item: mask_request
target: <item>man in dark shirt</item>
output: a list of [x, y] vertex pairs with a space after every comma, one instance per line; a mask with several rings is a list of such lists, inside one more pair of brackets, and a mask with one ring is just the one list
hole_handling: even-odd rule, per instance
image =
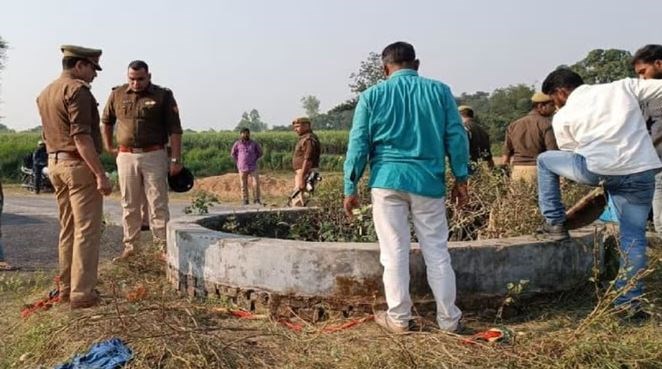
[[548, 150], [558, 150], [551, 123], [551, 117], [556, 109], [550, 97], [537, 91], [531, 98], [533, 106], [531, 111], [525, 116], [511, 123], [507, 128], [503, 151], [503, 164], [507, 166], [512, 164], [511, 177], [513, 181], [523, 180], [529, 183], [537, 182], [536, 159], [539, 154]]
[[294, 181], [295, 185], [295, 191], [299, 191], [298, 198], [293, 200], [293, 206], [304, 206], [303, 193], [306, 189], [306, 179], [311, 172], [319, 171], [319, 167], [321, 152], [321, 146], [318, 137], [312, 131], [310, 119], [305, 117], [295, 119], [292, 123], [293, 129], [299, 136], [292, 158], [295, 175]]
[[42, 171], [44, 167], [47, 167], [48, 163], [48, 155], [45, 143], [41, 140], [39, 140], [37, 149], [33, 152], [32, 157], [33, 178], [34, 182], [35, 193], [38, 194], [40, 193], [42, 183]]
[[464, 125], [469, 140], [470, 168], [470, 172], [474, 171], [478, 163], [482, 161], [486, 162], [490, 168], [494, 168], [494, 162], [492, 157], [489, 134], [474, 120], [474, 111], [470, 106], [464, 105], [460, 105], [458, 109]]
[[[175, 176], [182, 170], [181, 151], [182, 130], [178, 107], [171, 90], [152, 84], [148, 66], [144, 61], [136, 60], [129, 64], [127, 73], [128, 83], [113, 88], [103, 113], [103, 139], [106, 150], [116, 157], [123, 212], [124, 250], [119, 259], [124, 259], [133, 255], [138, 245], [142, 221], [141, 208], [146, 197], [148, 203], [149, 221], [154, 243], [164, 251], [166, 235], [166, 225], [169, 219], [167, 175]], [[119, 147], [115, 147], [113, 141], [114, 126], [117, 143]], [[169, 142], [171, 150], [170, 156], [165, 148]]]

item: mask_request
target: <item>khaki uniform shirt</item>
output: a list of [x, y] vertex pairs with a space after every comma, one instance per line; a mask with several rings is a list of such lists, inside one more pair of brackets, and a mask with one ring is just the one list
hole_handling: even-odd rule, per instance
[[489, 134], [473, 120], [470, 120], [464, 123], [465, 129], [467, 133], [469, 141], [469, 149], [470, 159], [472, 162], [476, 162], [480, 159], [486, 161], [492, 159], [492, 158]]
[[114, 88], [103, 111], [102, 123], [110, 125], [117, 124], [116, 138], [119, 145], [141, 148], [156, 145], [163, 145], [167, 144], [170, 134], [182, 134], [182, 130], [177, 105], [171, 90], [152, 84], [145, 90], [140, 92], [135, 92], [130, 89], [128, 83]]
[[542, 116], [537, 111], [533, 110], [525, 116], [513, 122], [508, 126], [505, 139], [503, 153], [512, 156], [512, 165], [532, 166], [536, 165], [537, 156], [541, 153], [550, 150], [558, 150], [550, 118]]
[[292, 161], [294, 171], [295, 170], [302, 169], [304, 161], [309, 160], [312, 162], [311, 168], [319, 168], [321, 152], [321, 146], [318, 138], [314, 133], [310, 132], [300, 136], [295, 148]]
[[84, 81], [73, 78], [66, 70], [62, 75], [43, 90], [37, 99], [37, 104], [41, 117], [43, 129], [43, 137], [49, 153], [64, 151], [69, 152], [76, 152], [77, 150], [73, 137], [79, 134], [89, 134], [92, 138], [97, 152], [101, 154], [102, 144], [99, 122], [98, 104], [91, 92], [89, 84]]

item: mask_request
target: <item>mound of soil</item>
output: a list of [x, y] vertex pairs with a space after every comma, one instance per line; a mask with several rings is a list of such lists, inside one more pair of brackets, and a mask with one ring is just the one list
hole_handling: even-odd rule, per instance
[[[229, 173], [223, 175], [196, 179], [194, 190], [202, 190], [216, 195], [220, 201], [237, 201], [241, 199], [240, 178], [238, 173]], [[260, 175], [260, 184], [261, 196], [263, 199], [268, 198], [278, 198], [287, 197], [291, 192], [293, 188], [293, 177], [279, 176], [277, 177], [266, 174]], [[249, 188], [249, 193], [251, 201], [253, 195]]]

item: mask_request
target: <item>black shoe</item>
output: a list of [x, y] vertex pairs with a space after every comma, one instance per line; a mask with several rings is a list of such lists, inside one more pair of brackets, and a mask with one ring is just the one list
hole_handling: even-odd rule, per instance
[[144, 224], [142, 225], [141, 226], [141, 231], [149, 231], [150, 229], [150, 228], [149, 224]]
[[242, 203], [242, 205], [249, 205], [249, 201], [247, 200], [243, 200]]
[[258, 199], [254, 201], [254, 204], [259, 205], [263, 205], [261, 201]]
[[563, 224], [550, 225], [546, 221], [538, 229], [536, 233], [539, 237], [557, 241], [565, 240], [571, 238], [567, 230]]

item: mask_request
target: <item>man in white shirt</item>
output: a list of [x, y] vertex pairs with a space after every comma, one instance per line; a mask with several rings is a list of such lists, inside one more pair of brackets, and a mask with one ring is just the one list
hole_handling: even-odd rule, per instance
[[[643, 47], [636, 52], [632, 59], [632, 65], [636, 74], [643, 79], [662, 79], [662, 45], [651, 44]], [[654, 100], [642, 106], [644, 113], [644, 117], [659, 158], [662, 158], [662, 100]], [[662, 172], [656, 175], [655, 191], [653, 201], [653, 217], [655, 229], [658, 235], [662, 235]]]
[[646, 267], [646, 245], [645, 230], [654, 190], [655, 175], [662, 166], [648, 133], [640, 105], [662, 98], [662, 81], [634, 79], [625, 79], [606, 84], [585, 86], [581, 77], [568, 69], [559, 69], [549, 74], [542, 85], [542, 91], [551, 97], [559, 110], [553, 118], [553, 128], [558, 146], [561, 151], [548, 151], [539, 155], [537, 160], [539, 193], [539, 204], [545, 222], [541, 228], [541, 235], [558, 240], [567, 239], [568, 233], [564, 226], [565, 212], [561, 199], [559, 180], [561, 176], [582, 184], [605, 187], [615, 206], [620, 228], [621, 271], [614, 285], [621, 292], [615, 302], [624, 313], [626, 318], [636, 320], [648, 318], [648, 314], [641, 310], [639, 299], [643, 291], [643, 283], [639, 280], [631, 287], [627, 283]]

